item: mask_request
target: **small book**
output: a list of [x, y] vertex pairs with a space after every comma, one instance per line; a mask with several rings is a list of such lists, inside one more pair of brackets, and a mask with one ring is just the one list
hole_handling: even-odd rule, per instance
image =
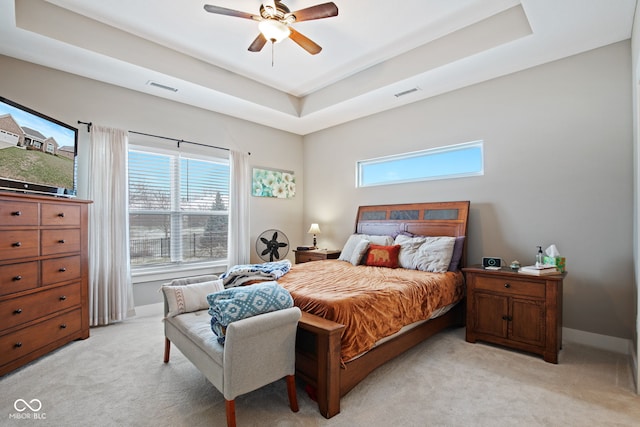
[[298, 246], [296, 250], [301, 251], [306, 251], [316, 249], [312, 246]]
[[525, 266], [520, 268], [518, 272], [525, 274], [537, 275], [558, 274], [558, 269], [553, 265], [546, 265], [538, 266], [532, 265], [530, 266]]

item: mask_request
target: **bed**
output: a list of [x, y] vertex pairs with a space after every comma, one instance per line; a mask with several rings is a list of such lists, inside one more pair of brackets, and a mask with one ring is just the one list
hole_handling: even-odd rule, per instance
[[[289, 272], [277, 281], [293, 295], [295, 305], [304, 310], [298, 328], [296, 347], [296, 375], [307, 383], [314, 395], [321, 414], [329, 419], [340, 412], [340, 399], [378, 367], [445, 328], [464, 325], [464, 278], [461, 272], [431, 273], [366, 266], [350, 266], [347, 261], [327, 260], [294, 265]], [[380, 322], [376, 315], [356, 322], [343, 316], [345, 311], [359, 311], [342, 309], [339, 297], [333, 298], [331, 289], [360, 287], [352, 282], [342, 283], [340, 279], [346, 277], [361, 276], [370, 270], [389, 279], [389, 283], [414, 281], [416, 274], [423, 274], [428, 282], [438, 281], [447, 282], [448, 289], [436, 298], [440, 302], [431, 304], [431, 297], [411, 289], [413, 299], [419, 302], [410, 319], [400, 321], [409, 324], [375, 331], [374, 337], [368, 337], [369, 333], [357, 328], [353, 331], [354, 324], [369, 323], [375, 328], [386, 325], [386, 321]], [[469, 208], [469, 201], [363, 206], [358, 209], [354, 233], [372, 236], [433, 236], [466, 237]], [[462, 243], [461, 268], [466, 257], [466, 239], [458, 239]], [[354, 345], [349, 339], [364, 336], [368, 338]], [[318, 298], [313, 300], [317, 287], [325, 288]], [[365, 299], [361, 305], [368, 307], [372, 302]], [[376, 288], [375, 293], [379, 293], [381, 288]]]

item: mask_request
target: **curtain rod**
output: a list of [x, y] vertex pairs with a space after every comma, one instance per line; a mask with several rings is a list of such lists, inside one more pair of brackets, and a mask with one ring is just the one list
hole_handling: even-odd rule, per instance
[[[222, 149], [220, 150], [230, 151], [230, 148], [209, 145], [196, 142], [179, 139], [146, 133], [128, 130], [130, 131], [127, 132], [145, 136], [146, 136], [173, 141], [177, 143], [177, 147], [180, 148], [180, 144], [183, 143], [201, 146], [211, 148]], [[85, 122], [78, 120], [78, 124], [82, 124], [87, 126], [87, 132], [91, 132], [92, 122]], [[248, 154], [251, 155], [250, 151]]]

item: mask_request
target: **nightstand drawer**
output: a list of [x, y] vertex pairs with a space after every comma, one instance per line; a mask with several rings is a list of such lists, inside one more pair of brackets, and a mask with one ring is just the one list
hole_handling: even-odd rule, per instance
[[506, 277], [503, 278], [493, 277], [475, 276], [475, 287], [479, 290], [485, 290], [510, 294], [544, 298], [545, 296], [545, 286], [544, 282], [536, 281], [530, 281], [516, 278]]
[[325, 260], [326, 258], [325, 254], [311, 252], [307, 253], [302, 252], [297, 255], [298, 259], [297, 262], [300, 263], [308, 262], [312, 261]]

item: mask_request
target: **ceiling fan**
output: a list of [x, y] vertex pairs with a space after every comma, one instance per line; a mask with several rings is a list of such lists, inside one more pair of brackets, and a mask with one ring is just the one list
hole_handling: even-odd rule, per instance
[[288, 37], [312, 55], [319, 53], [322, 49], [319, 45], [297, 31], [292, 27], [292, 23], [338, 16], [338, 7], [332, 2], [320, 4], [292, 12], [285, 4], [278, 0], [267, 0], [261, 4], [258, 15], [207, 4], [203, 6], [207, 12], [259, 21], [258, 25], [260, 33], [247, 49], [252, 52], [259, 52], [267, 42], [278, 43]]

